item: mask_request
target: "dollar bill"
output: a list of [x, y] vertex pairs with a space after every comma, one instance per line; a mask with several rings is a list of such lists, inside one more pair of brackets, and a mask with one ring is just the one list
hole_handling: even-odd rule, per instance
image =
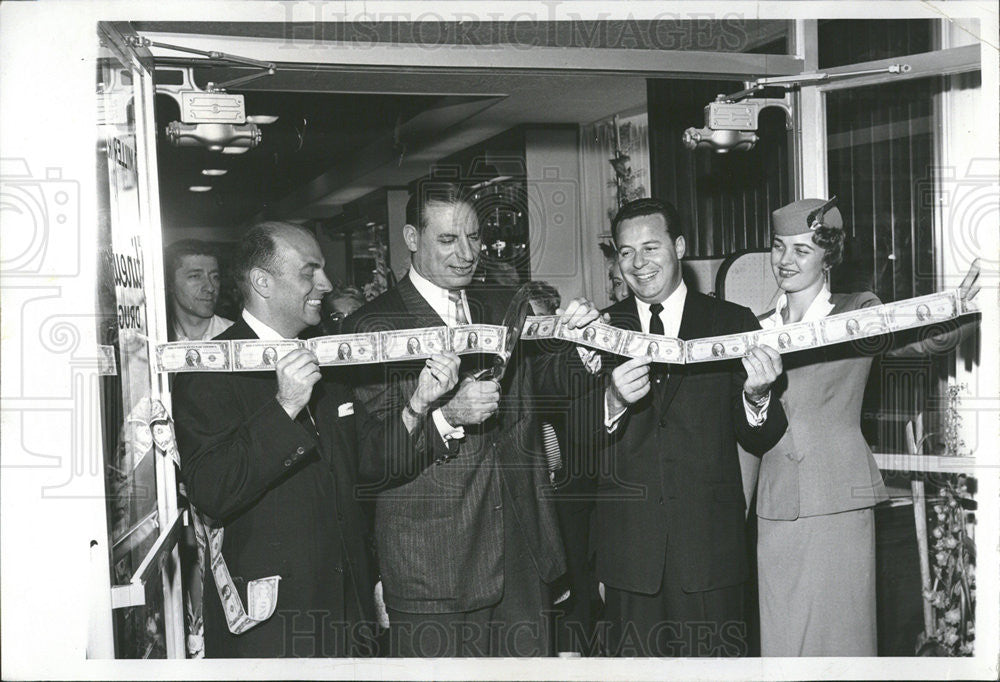
[[234, 369], [238, 371], [259, 371], [274, 370], [277, 362], [291, 351], [306, 346], [304, 341], [293, 339], [286, 340], [233, 340]]
[[264, 621], [271, 617], [277, 605], [278, 589], [281, 577], [276, 575], [249, 581], [247, 585], [247, 592], [248, 614], [251, 619], [258, 621]]
[[522, 332], [521, 339], [528, 340], [535, 340], [549, 338], [554, 336], [558, 320], [557, 316], [527, 316], [525, 322]]
[[634, 358], [650, 356], [656, 362], [680, 364], [684, 362], [684, 342], [680, 339], [637, 332], [626, 332], [621, 354]]
[[896, 302], [886, 305], [888, 322], [889, 326], [893, 331], [926, 325], [931, 323], [944, 321], [955, 317], [958, 313], [959, 302], [955, 291], [937, 293]]
[[820, 334], [824, 344], [831, 344], [883, 334], [889, 331], [885, 310], [885, 306], [875, 306], [870, 308], [864, 308], [823, 318], [819, 323]]
[[361, 333], [319, 337], [308, 340], [308, 346], [316, 356], [320, 365], [340, 365], [373, 363], [379, 361], [378, 353], [379, 345], [378, 334], [365, 334]]
[[450, 348], [447, 327], [417, 329], [380, 332], [381, 360], [386, 361], [427, 358]]
[[744, 357], [752, 340], [752, 334], [747, 333], [721, 336], [690, 340], [685, 342], [685, 362], [703, 362], [735, 359]]
[[450, 329], [451, 347], [456, 354], [487, 353], [498, 354], [504, 352], [504, 343], [506, 336], [506, 330], [503, 326], [478, 324], [476, 325], [464, 325], [456, 327]]
[[114, 352], [114, 346], [108, 345], [97, 345], [98, 373], [99, 376], [112, 376], [117, 375], [117, 365]]
[[201, 371], [228, 371], [232, 368], [231, 351], [230, 341], [184, 341], [156, 345], [156, 364], [158, 372]]
[[755, 345], [766, 345], [782, 353], [792, 352], [812, 348], [820, 345], [818, 332], [814, 322], [801, 322], [782, 327], [756, 332], [754, 340]]
[[570, 329], [561, 324], [557, 325], [555, 336], [559, 338], [615, 354], [619, 354], [626, 331], [597, 321], [582, 328]]

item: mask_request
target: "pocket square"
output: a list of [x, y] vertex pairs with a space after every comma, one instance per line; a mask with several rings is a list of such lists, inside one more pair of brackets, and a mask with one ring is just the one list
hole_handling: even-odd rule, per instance
[[338, 406], [338, 417], [343, 417], [355, 414], [354, 413], [354, 407], [353, 402], [348, 402], [342, 404]]

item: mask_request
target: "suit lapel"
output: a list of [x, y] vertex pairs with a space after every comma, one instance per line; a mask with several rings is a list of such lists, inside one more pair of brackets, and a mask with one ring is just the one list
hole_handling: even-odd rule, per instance
[[641, 324], [639, 319], [637, 307], [634, 296], [633, 295], [608, 309], [609, 314], [610, 312], [612, 324], [620, 328], [628, 330], [641, 332]]
[[437, 327], [444, 326], [445, 322], [422, 296], [410, 280], [409, 276], [404, 276], [397, 285], [397, 291], [407, 312], [411, 315], [415, 324], [401, 324], [398, 328], [417, 327]]

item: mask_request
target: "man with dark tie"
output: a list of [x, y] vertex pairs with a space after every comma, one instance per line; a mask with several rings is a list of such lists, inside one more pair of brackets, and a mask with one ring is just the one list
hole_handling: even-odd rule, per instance
[[[743, 610], [743, 585], [747, 578], [747, 555], [744, 528], [745, 504], [736, 442], [753, 453], [764, 453], [780, 439], [786, 423], [779, 401], [770, 399], [770, 385], [781, 372], [781, 358], [774, 350], [753, 347], [744, 359], [688, 365], [651, 364], [651, 357], [624, 361], [612, 369], [605, 395], [604, 415], [608, 441], [601, 451], [596, 505], [592, 514], [591, 546], [596, 550], [596, 576], [605, 588], [604, 639], [607, 654], [624, 656], [728, 656], [746, 654], [746, 629]], [[613, 326], [687, 340], [759, 329], [751, 310], [688, 290], [681, 278], [680, 260], [686, 251], [678, 214], [673, 205], [653, 199], [639, 199], [622, 207], [611, 224], [618, 262], [633, 295], [605, 309]]]
[[[461, 360], [463, 380], [436, 401], [414, 394], [414, 363], [400, 362], [365, 368], [355, 392], [368, 408], [367, 430], [391, 434], [404, 429], [412, 437], [407, 449], [365, 449], [359, 470], [376, 493], [375, 533], [385, 602], [390, 620], [390, 654], [404, 656], [539, 656], [549, 654], [549, 635], [543, 613], [549, 606], [548, 584], [566, 572], [562, 545], [551, 501], [543, 494], [548, 480], [540, 429], [530, 404], [535, 378], [531, 361], [515, 350], [501, 382], [472, 374], [492, 365], [492, 355], [470, 355]], [[501, 323], [513, 292], [503, 288], [486, 289], [470, 286], [481, 250], [479, 219], [458, 185], [433, 180], [420, 182], [407, 204], [403, 237], [411, 255], [411, 268], [397, 286], [355, 312], [345, 323], [348, 332]], [[573, 301], [563, 316], [572, 329], [596, 320], [597, 310], [582, 301]], [[442, 385], [451, 383], [442, 371]]]
[[[350, 388], [323, 375], [313, 352], [298, 348], [275, 361], [273, 368], [257, 372], [180, 374], [176, 377], [173, 396], [182, 476], [190, 499], [216, 538], [222, 529], [221, 549], [210, 545], [211, 557], [205, 557], [205, 649], [207, 657], [357, 656], [371, 654], [374, 580], [367, 538], [368, 525], [355, 494], [358, 443], [355, 434], [355, 418], [363, 418], [363, 408], [355, 406]], [[310, 232], [293, 224], [266, 221], [251, 228], [240, 242], [238, 280], [245, 303], [240, 317], [219, 339], [290, 340], [320, 321], [322, 297], [331, 289], [318, 243]], [[263, 598], [253, 588], [270, 579], [277, 586]], [[221, 559], [229, 574], [214, 569]], [[414, 381], [423, 387], [430, 379], [429, 375]]]

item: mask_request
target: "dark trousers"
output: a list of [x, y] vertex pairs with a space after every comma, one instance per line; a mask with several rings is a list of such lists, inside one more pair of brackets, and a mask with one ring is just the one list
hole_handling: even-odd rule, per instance
[[542, 581], [511, 511], [508, 495], [504, 495], [504, 592], [498, 603], [477, 610], [455, 613], [407, 613], [388, 608], [390, 627], [388, 635], [390, 656], [415, 657], [530, 657], [550, 655], [550, 635], [546, 615], [548, 588]]
[[680, 573], [671, 565], [676, 563], [668, 547], [666, 564], [660, 590], [652, 596], [606, 587], [606, 604], [599, 630], [606, 655], [629, 657], [731, 657], [748, 655], [747, 628], [744, 613], [744, 585], [740, 584], [702, 592], [685, 592], [675, 577]]

